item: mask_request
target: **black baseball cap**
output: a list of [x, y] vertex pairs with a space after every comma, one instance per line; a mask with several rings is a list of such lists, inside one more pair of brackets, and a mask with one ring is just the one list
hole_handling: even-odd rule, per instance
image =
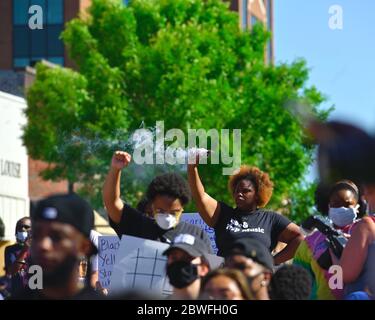
[[39, 201], [32, 215], [33, 221], [54, 221], [69, 224], [73, 226], [87, 238], [90, 239], [90, 233], [94, 226], [94, 217], [93, 210], [87, 201], [83, 199], [75, 193], [71, 193], [67, 194], [58, 194], [51, 196]]
[[226, 258], [233, 255], [242, 255], [247, 257], [260, 264], [268, 269], [272, 271], [274, 265], [272, 256], [267, 247], [257, 240], [243, 237], [236, 240], [230, 245], [225, 257]]
[[210, 247], [209, 249], [208, 244], [201, 239], [193, 235], [189, 234], [181, 234], [177, 236], [176, 236], [171, 245], [168, 249], [164, 251], [163, 255], [168, 255], [173, 249], [177, 248], [182, 250], [189, 254], [190, 256], [195, 257], [199, 257], [203, 256], [205, 257], [210, 251]]

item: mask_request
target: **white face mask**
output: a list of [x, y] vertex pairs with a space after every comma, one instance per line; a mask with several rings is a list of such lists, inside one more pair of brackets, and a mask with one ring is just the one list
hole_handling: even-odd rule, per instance
[[336, 226], [343, 227], [351, 224], [356, 220], [357, 216], [358, 208], [358, 204], [356, 207], [352, 208], [341, 207], [339, 208], [329, 208], [329, 217]]
[[25, 242], [28, 237], [28, 232], [22, 232], [20, 231], [16, 233], [16, 239], [20, 242]]
[[177, 223], [177, 219], [175, 215], [163, 213], [164, 214], [158, 213], [155, 216], [155, 220], [159, 227], [165, 230], [167, 230], [173, 228]]

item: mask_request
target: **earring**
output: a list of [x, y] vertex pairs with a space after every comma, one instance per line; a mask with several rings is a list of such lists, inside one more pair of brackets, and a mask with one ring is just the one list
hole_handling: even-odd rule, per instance
[[265, 285], [267, 284], [265, 280], [262, 280], [261, 282], [261, 286], [263, 287], [267, 286]]

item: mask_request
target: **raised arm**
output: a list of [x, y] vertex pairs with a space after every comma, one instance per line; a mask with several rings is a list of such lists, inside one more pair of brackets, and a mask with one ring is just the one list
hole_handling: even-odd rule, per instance
[[220, 212], [220, 204], [214, 199], [206, 193], [203, 185], [199, 176], [197, 164], [188, 164], [188, 180], [192, 194], [194, 200], [200, 215], [207, 225], [211, 227], [214, 227], [218, 219]]
[[116, 151], [112, 157], [111, 166], [109, 171], [106, 177], [103, 187], [103, 201], [109, 216], [114, 223], [118, 224], [121, 220], [122, 212], [124, 205], [120, 197], [120, 192], [121, 170], [129, 164], [131, 160], [131, 155], [125, 152], [121, 151]]

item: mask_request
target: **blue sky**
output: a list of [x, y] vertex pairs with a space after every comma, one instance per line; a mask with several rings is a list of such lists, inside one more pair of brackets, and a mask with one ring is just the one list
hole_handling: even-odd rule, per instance
[[[369, 0], [274, 0], [274, 15], [275, 59], [276, 63], [282, 61], [290, 62], [299, 57], [305, 58], [311, 71], [309, 83], [317, 86], [319, 90], [326, 94], [329, 100], [325, 105], [335, 104], [336, 109], [332, 115], [332, 119], [339, 119], [351, 121], [368, 130], [375, 133], [375, 24], [374, 16], [375, 12], [375, 0]], [[330, 5], [340, 5], [343, 10], [343, 30], [330, 30], [328, 23], [330, 16], [328, 12]]]
[[[309, 83], [314, 85], [327, 96], [328, 100], [323, 106], [335, 105], [335, 110], [329, 119], [349, 121], [365, 129], [370, 132], [375, 133], [375, 17], [375, 0], [274, 0], [274, 24], [275, 62], [290, 62], [299, 57], [303, 57], [307, 61], [307, 65], [311, 69]], [[343, 11], [343, 30], [330, 30], [328, 22], [331, 16], [328, 9], [333, 5], [340, 5]], [[315, 174], [310, 173], [310, 179]]]

